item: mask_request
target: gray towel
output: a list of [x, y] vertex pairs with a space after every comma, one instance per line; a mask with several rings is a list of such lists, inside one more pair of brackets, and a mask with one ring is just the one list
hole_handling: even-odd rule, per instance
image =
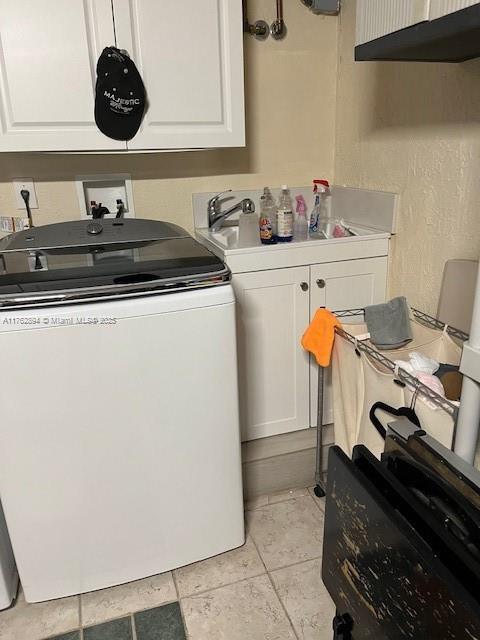
[[387, 303], [369, 306], [365, 308], [365, 319], [370, 336], [371, 342], [380, 349], [396, 349], [404, 346], [413, 339], [409, 316], [409, 308], [405, 297], [397, 297]]

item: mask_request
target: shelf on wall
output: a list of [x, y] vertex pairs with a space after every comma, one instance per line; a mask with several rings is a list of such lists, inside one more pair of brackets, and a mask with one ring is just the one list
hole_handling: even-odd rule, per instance
[[431, 62], [461, 62], [474, 58], [480, 57], [480, 3], [470, 7], [454, 12], [431, 21], [422, 22], [418, 24], [392, 33], [355, 47], [355, 61], [408, 61]]

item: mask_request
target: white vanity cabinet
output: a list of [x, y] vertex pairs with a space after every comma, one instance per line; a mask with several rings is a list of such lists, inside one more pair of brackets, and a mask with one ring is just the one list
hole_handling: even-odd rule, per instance
[[237, 301], [237, 333], [239, 370], [240, 416], [242, 431], [242, 440], [249, 440], [302, 429], [309, 427], [309, 355], [300, 347], [300, 339], [309, 322], [310, 308], [309, 284], [310, 276], [308, 266], [234, 274], [233, 285]]
[[[237, 0], [82, 0], [0, 0], [0, 151], [129, 151], [240, 146], [245, 144], [243, 64], [242, 1]], [[148, 104], [144, 120], [138, 134], [128, 143], [107, 138], [97, 129], [94, 119], [94, 104], [97, 60], [104, 47], [113, 45], [126, 49], [138, 67], [146, 85]]]
[[[233, 283], [237, 299], [240, 406], [243, 441], [304, 429], [316, 425], [317, 403], [317, 367], [300, 345], [300, 339], [318, 307], [326, 306], [332, 310], [359, 308], [386, 300], [387, 256], [233, 274]], [[328, 381], [324, 423], [332, 421]]]
[[[332, 311], [337, 311], [361, 308], [370, 305], [384, 302], [386, 294], [387, 262], [387, 257], [378, 257], [370, 259], [352, 260], [311, 266], [310, 273], [311, 294], [310, 299], [310, 317], [313, 318], [318, 307], [326, 307]], [[318, 366], [312, 356], [310, 374], [310, 426], [316, 426], [317, 422], [318, 376]], [[324, 379], [325, 385], [323, 424], [329, 424], [333, 422], [333, 414], [331, 384], [331, 370], [327, 369]]]

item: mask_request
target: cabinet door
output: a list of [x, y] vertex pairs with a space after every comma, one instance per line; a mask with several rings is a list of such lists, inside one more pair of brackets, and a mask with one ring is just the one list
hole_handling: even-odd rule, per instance
[[429, 10], [430, 0], [357, 0], [356, 27], [356, 45], [362, 44], [429, 19]]
[[94, 119], [94, 102], [96, 75], [96, 62], [103, 48], [115, 42], [111, 0], [0, 0], [0, 151], [96, 150], [126, 149], [126, 143], [112, 140], [98, 131]]
[[234, 275], [233, 284], [237, 300], [237, 311], [240, 411], [243, 440], [250, 440], [306, 428], [309, 424], [309, 357], [300, 344], [300, 339], [309, 322], [309, 294], [308, 287], [309, 267], [299, 267]]
[[[310, 299], [311, 303], [310, 314], [312, 318], [319, 307], [326, 307], [332, 311], [362, 308], [371, 304], [385, 302], [387, 274], [387, 257], [378, 258], [355, 260], [317, 265], [312, 265], [310, 273], [311, 295]], [[323, 424], [333, 423], [333, 413], [331, 383], [331, 368], [325, 371]], [[311, 425], [316, 427], [317, 421], [318, 377], [318, 368], [313, 357], [311, 363]]]
[[479, 0], [430, 0], [430, 20], [432, 20], [479, 3]]
[[242, 0], [113, 0], [116, 33], [118, 46], [127, 50], [135, 61], [145, 83], [149, 104], [140, 130], [128, 144], [128, 149], [158, 149], [228, 147], [245, 145], [242, 9]]

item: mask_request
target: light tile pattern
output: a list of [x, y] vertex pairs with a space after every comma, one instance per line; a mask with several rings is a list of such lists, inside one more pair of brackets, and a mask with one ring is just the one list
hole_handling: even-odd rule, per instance
[[[152, 615], [164, 619], [166, 609], [156, 613], [155, 608], [177, 600], [177, 591], [189, 640], [233, 640], [249, 638], [263, 640], [331, 640], [334, 608], [320, 578], [324, 508], [324, 499], [315, 498], [312, 489], [297, 489], [260, 497], [245, 505], [248, 532], [246, 544], [240, 548], [210, 559], [164, 574], [77, 597], [30, 605], [26, 604], [22, 594], [13, 608], [0, 613], [0, 640], [43, 640], [78, 630], [80, 623], [79, 611], [81, 602], [82, 626], [87, 628], [92, 640], [107, 638], [110, 631], [118, 633], [111, 623], [128, 626], [118, 620], [125, 617], [132, 623], [136, 612], [135, 620], [144, 621], [141, 631], [147, 640], [155, 632]], [[175, 640], [184, 632], [180, 625], [169, 625], [169, 633]], [[78, 633], [67, 637], [80, 638]]]
[[245, 510], [247, 511], [256, 509], [267, 505], [269, 500], [269, 496], [267, 495], [263, 495], [265, 496], [259, 496], [246, 501], [245, 506]]
[[332, 629], [332, 621], [335, 614], [335, 607], [321, 579], [321, 560], [317, 559], [272, 572], [271, 576], [278, 595], [283, 603], [298, 635], [302, 640], [331, 640], [333, 634]]
[[162, 574], [110, 588], [81, 595], [82, 621], [84, 626], [97, 624], [138, 611], [155, 607], [166, 603], [175, 601], [177, 597], [171, 572]]
[[193, 564], [175, 571], [174, 574], [180, 598], [202, 592], [207, 591], [265, 573], [265, 569], [261, 559], [251, 538], [247, 537], [246, 544], [239, 548], [204, 561]]
[[305, 496], [310, 494], [308, 488], [297, 488], [278, 492], [268, 495], [268, 504], [274, 504], [279, 502], [283, 502], [291, 499]]
[[[286, 490], [284, 490], [270, 494], [256, 497], [245, 502], [245, 510], [250, 511], [258, 509], [268, 505], [289, 500], [307, 495], [310, 495], [317, 500], [312, 486], [309, 488], [297, 488]], [[323, 506], [324, 500], [318, 500], [319, 506]]]
[[263, 575], [220, 588], [204, 594], [188, 598], [182, 601], [182, 606], [188, 635], [191, 640], [242, 640], [246, 639], [295, 640], [295, 636], [287, 617], [267, 575]]
[[308, 495], [273, 504], [247, 513], [247, 528], [255, 543], [268, 571], [320, 557], [322, 552], [323, 530], [323, 513], [315, 504], [311, 496]]
[[17, 602], [10, 609], [0, 612], [0, 640], [41, 640], [47, 637], [62, 634], [79, 627], [79, 597], [73, 597], [41, 603], [29, 604], [25, 602], [24, 594], [20, 592]]

